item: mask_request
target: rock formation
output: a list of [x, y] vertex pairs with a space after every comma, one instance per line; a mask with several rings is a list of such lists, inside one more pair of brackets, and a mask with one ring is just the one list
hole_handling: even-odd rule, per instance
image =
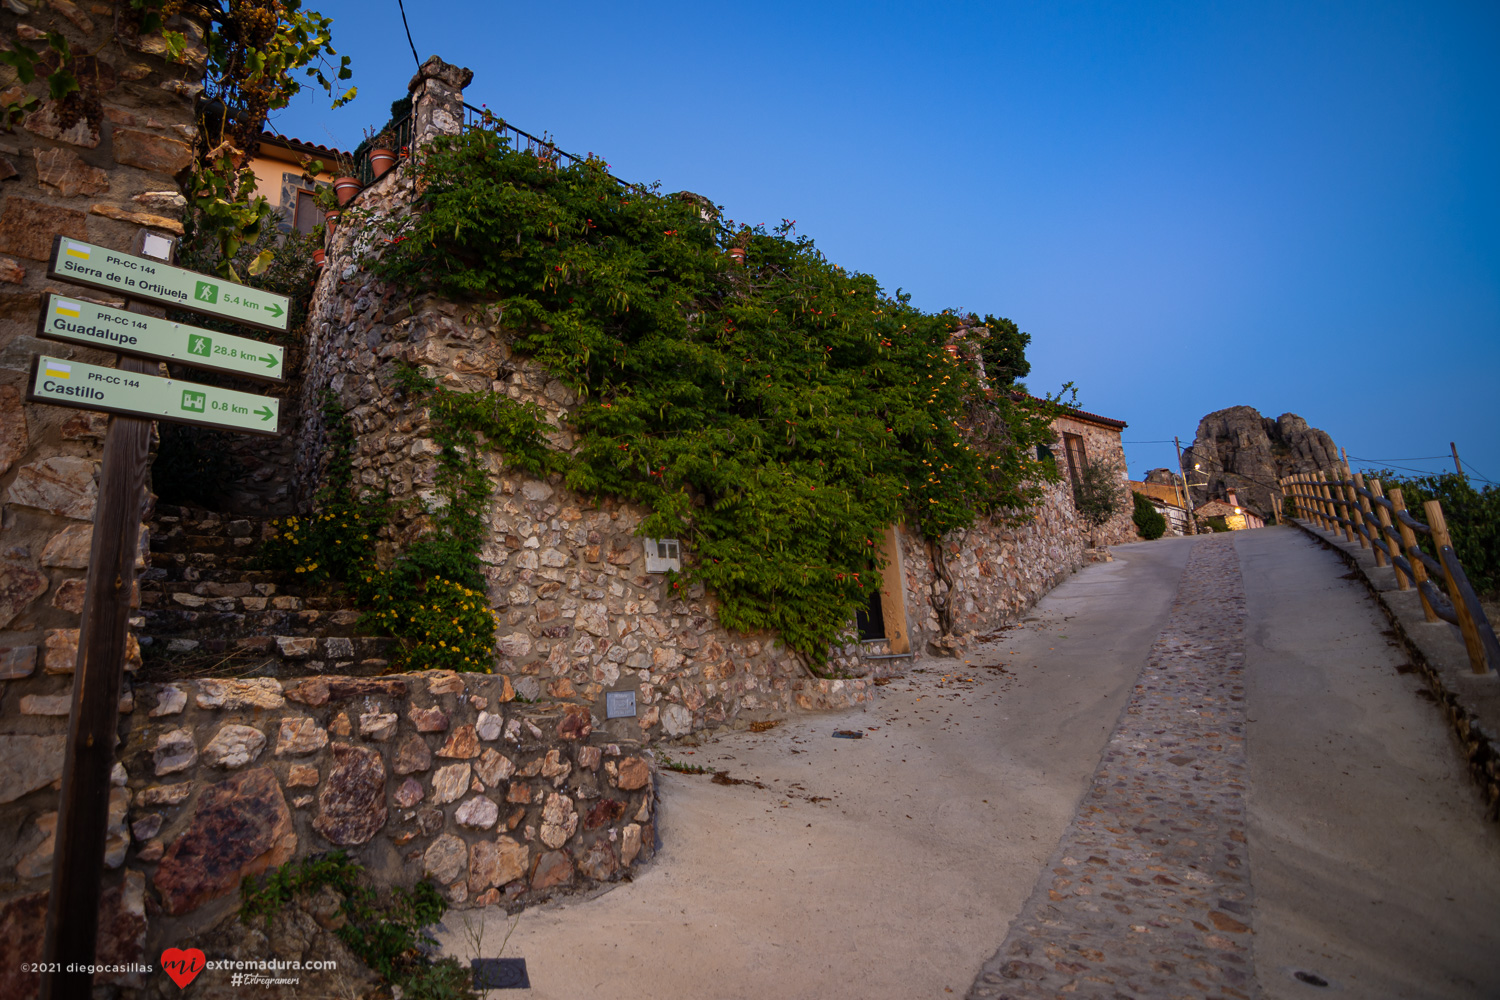
[[1226, 489], [1235, 488], [1240, 503], [1265, 516], [1272, 510], [1271, 498], [1279, 478], [1296, 473], [1309, 473], [1328, 469], [1338, 461], [1338, 450], [1328, 433], [1309, 426], [1303, 418], [1288, 412], [1272, 421], [1250, 406], [1236, 406], [1210, 413], [1201, 420], [1194, 443], [1182, 452], [1183, 470], [1188, 477], [1195, 506], [1215, 497], [1223, 497]]

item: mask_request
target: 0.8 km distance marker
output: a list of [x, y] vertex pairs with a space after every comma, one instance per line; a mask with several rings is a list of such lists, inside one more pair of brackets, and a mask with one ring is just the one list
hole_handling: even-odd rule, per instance
[[159, 360], [171, 361], [205, 369], [226, 371], [257, 380], [282, 381], [284, 351], [282, 347], [89, 302], [82, 299], [49, 293], [41, 314], [38, 336]]
[[135, 299], [156, 302], [277, 331], [288, 329], [289, 297], [172, 266], [150, 258], [135, 256], [57, 235], [49, 261], [48, 278], [102, 289]]
[[184, 381], [44, 356], [34, 357], [27, 395], [28, 401], [275, 436], [279, 434], [279, 399]]

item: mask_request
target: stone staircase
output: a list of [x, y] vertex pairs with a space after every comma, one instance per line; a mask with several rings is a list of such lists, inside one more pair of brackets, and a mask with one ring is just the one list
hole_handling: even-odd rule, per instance
[[278, 586], [271, 573], [253, 567], [258, 544], [271, 533], [266, 520], [224, 515], [198, 508], [159, 504], [150, 523], [150, 554], [140, 578], [141, 609], [132, 622], [143, 650], [143, 679], [164, 680], [215, 669], [278, 676], [319, 673], [360, 674], [379, 673], [388, 665], [393, 639], [362, 635], [356, 624], [360, 615], [350, 599], [328, 592]]

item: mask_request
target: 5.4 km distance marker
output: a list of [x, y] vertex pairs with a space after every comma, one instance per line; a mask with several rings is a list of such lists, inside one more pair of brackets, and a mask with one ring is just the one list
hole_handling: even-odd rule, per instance
[[38, 336], [159, 360], [171, 361], [205, 369], [226, 371], [257, 380], [282, 381], [284, 351], [282, 347], [102, 305], [50, 292], [41, 313]]
[[148, 300], [277, 331], [288, 329], [289, 297], [176, 267], [149, 258], [129, 255], [58, 235], [49, 260], [48, 278], [101, 289], [139, 300]]
[[34, 357], [27, 395], [29, 401], [274, 436], [279, 435], [279, 399], [206, 385], [43, 356]]

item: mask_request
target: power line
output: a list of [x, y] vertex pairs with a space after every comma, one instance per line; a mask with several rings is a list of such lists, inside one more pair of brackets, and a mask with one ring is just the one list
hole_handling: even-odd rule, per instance
[[419, 70], [421, 67], [421, 62], [414, 45], [404, 9], [404, 4], [403, 0], [398, 0], [398, 4], [411, 51]]
[[1423, 456], [1391, 459], [1385, 458], [1381, 459], [1365, 458], [1358, 458], [1359, 461], [1380, 462], [1391, 462], [1440, 459], [1445, 461], [1451, 459], [1450, 455], [1445, 454], [1437, 456]]

